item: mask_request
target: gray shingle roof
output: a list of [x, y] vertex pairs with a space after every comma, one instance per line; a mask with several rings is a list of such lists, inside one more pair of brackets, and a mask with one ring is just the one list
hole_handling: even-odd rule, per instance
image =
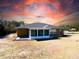
[[48, 29], [56, 28], [56, 27], [48, 24], [42, 23], [33, 23], [31, 24], [27, 24], [16, 28], [22, 28], [35, 29], [37, 28], [40, 29], [42, 28], [45, 29], [43, 28]]

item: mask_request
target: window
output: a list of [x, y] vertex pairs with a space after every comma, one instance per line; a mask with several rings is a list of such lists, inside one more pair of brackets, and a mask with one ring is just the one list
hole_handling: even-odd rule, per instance
[[31, 36], [37, 36], [37, 30], [31, 30]]
[[48, 36], [49, 34], [49, 30], [44, 30], [44, 36]]
[[43, 30], [38, 30], [38, 36], [43, 36]]

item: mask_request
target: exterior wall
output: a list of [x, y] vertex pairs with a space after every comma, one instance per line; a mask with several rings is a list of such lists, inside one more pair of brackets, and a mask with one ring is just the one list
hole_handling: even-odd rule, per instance
[[46, 39], [50, 38], [50, 36], [32, 36], [31, 39]]
[[50, 38], [58, 38], [58, 34], [59, 35], [57, 31], [57, 29], [51, 29], [50, 32]]
[[64, 30], [60, 29], [57, 29], [57, 35], [59, 36], [63, 36], [64, 34]]
[[29, 30], [27, 29], [17, 29], [16, 34], [17, 32], [17, 36], [20, 36], [29, 35]]
[[[27, 40], [28, 39], [28, 40], [31, 40], [31, 39], [49, 39], [49, 38], [58, 38], [58, 35], [59, 35], [59, 31], [57, 31], [57, 29], [52, 29], [53, 30], [49, 29], [49, 35], [48, 36], [38, 36], [38, 35], [37, 36], [31, 36], [31, 31], [32, 29], [17, 29], [16, 33], [17, 33], [17, 36], [20, 37], [18, 40], [23, 40], [24, 39], [24, 40]], [[26, 37], [26, 35], [28, 35], [28, 37]], [[43, 35], [45, 34], [43, 33]], [[22, 35], [23, 37], [21, 37]], [[36, 29], [39, 30], [39, 29]], [[45, 29], [42, 29], [45, 30]], [[38, 34], [38, 31], [37, 31]], [[24, 37], [25, 36], [25, 37]]]

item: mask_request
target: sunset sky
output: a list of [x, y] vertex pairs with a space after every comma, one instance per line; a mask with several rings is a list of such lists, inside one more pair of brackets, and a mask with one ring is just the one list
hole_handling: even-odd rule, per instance
[[[63, 17], [73, 13], [78, 12], [79, 8], [78, 9], [79, 5], [79, 0], [0, 0], [0, 16], [1, 16], [7, 19], [8, 18], [10, 17], [10, 20], [15, 19], [13, 20], [18, 20], [17, 17], [21, 17], [19, 19], [25, 18], [23, 19], [26, 20], [27, 23], [28, 21], [31, 22], [31, 20], [27, 20], [27, 17], [31, 17], [35, 19], [40, 16], [41, 17], [45, 18], [47, 20], [41, 20], [42, 21], [44, 22], [45, 21], [50, 23], [54, 23], [58, 21], [60, 21], [61, 17], [62, 19]], [[40, 18], [39, 20], [40, 22]]]

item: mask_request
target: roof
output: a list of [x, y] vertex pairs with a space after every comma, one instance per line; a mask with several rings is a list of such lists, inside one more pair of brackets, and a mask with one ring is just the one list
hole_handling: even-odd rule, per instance
[[55, 26], [43, 23], [34, 23], [30, 24], [26, 24], [16, 28], [22, 28], [35, 29], [43, 29], [41, 28], [45, 29], [49, 29], [56, 28]]

